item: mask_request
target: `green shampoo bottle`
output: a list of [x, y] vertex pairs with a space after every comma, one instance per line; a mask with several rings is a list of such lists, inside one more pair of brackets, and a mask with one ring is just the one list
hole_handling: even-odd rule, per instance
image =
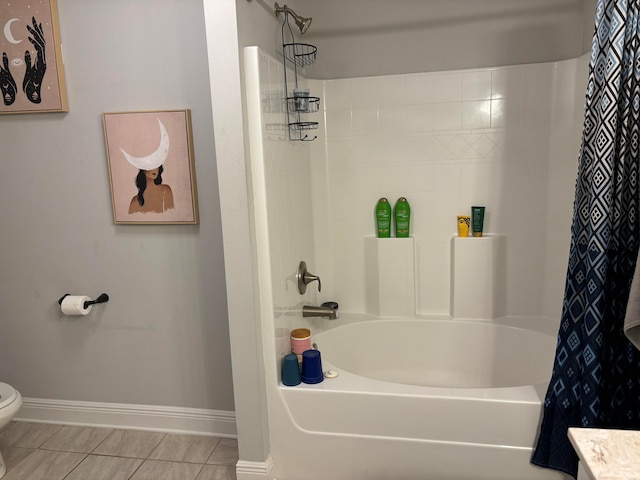
[[401, 238], [405, 238], [409, 237], [410, 227], [410, 205], [405, 197], [400, 197], [397, 201], [394, 208], [394, 216], [396, 237]]
[[376, 206], [375, 212], [377, 229], [377, 238], [389, 238], [391, 235], [391, 219], [392, 217], [391, 206], [386, 197], [381, 197]]

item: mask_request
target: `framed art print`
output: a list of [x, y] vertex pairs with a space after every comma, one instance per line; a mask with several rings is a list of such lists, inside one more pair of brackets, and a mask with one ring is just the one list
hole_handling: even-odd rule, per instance
[[115, 224], [198, 224], [198, 208], [194, 166], [190, 110], [157, 111], [104, 113], [103, 120], [109, 172], [114, 220]]
[[0, 65], [0, 91], [2, 98], [0, 105], [0, 114], [51, 112], [67, 112], [68, 108], [59, 32], [56, 0], [13, 0], [0, 3], [0, 23], [4, 31], [0, 38], [0, 50], [2, 57]]

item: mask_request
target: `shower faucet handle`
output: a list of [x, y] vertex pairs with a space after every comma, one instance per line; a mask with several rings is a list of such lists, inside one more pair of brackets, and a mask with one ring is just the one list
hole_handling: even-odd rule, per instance
[[320, 277], [312, 274], [307, 270], [306, 261], [301, 261], [299, 265], [298, 270], [296, 277], [297, 279], [298, 289], [301, 295], [305, 293], [307, 284], [308, 284], [314, 281], [318, 281], [318, 292], [322, 291], [321, 290], [321, 284]]

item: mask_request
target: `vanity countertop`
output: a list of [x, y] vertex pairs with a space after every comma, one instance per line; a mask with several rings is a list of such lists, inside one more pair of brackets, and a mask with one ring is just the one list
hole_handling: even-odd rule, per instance
[[640, 431], [590, 428], [577, 428], [573, 427], [569, 429], [569, 437], [580, 459], [585, 472], [589, 475], [590, 480], [640, 480]]

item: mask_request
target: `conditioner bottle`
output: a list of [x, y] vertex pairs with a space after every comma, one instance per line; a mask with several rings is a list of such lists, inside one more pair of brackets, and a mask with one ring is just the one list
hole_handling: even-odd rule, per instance
[[396, 237], [401, 238], [405, 238], [409, 237], [410, 225], [410, 207], [408, 202], [405, 197], [400, 197], [396, 203], [394, 209], [394, 216]]
[[391, 210], [391, 206], [386, 197], [381, 197], [376, 205], [375, 214], [376, 218], [377, 234], [377, 238], [389, 238], [391, 235], [391, 221], [392, 215]]

